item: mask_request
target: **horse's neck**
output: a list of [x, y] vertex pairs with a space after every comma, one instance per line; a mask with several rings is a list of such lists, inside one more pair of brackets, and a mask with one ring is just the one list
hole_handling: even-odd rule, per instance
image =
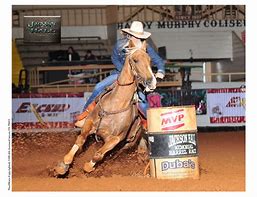
[[[120, 75], [118, 78], [118, 83], [122, 85], [117, 85], [115, 88], [113, 93], [117, 96], [122, 98], [121, 100], [125, 102], [131, 101], [132, 98], [134, 94], [136, 87], [136, 83], [134, 80], [134, 76], [128, 61], [128, 58], [126, 58], [126, 60]], [[124, 86], [122, 84], [131, 84], [129, 85], [124, 85]]]
[[132, 82], [133, 80], [134, 82], [134, 76], [130, 66], [128, 58], [126, 58], [123, 68], [118, 78], [118, 80], [120, 83], [121, 84], [127, 84]]

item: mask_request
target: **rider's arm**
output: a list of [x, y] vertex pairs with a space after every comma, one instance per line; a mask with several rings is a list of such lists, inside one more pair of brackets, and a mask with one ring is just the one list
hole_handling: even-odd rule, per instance
[[147, 45], [147, 52], [151, 58], [151, 62], [152, 61], [155, 66], [156, 64], [158, 71], [156, 72], [159, 72], [163, 74], [165, 74], [165, 64], [163, 60], [155, 51], [148, 43]]
[[121, 56], [121, 52], [119, 50], [118, 46], [118, 42], [117, 42], [113, 49], [112, 55], [111, 58], [112, 62], [115, 66], [118, 71], [121, 72], [123, 65], [124, 62], [121, 62], [122, 58]]

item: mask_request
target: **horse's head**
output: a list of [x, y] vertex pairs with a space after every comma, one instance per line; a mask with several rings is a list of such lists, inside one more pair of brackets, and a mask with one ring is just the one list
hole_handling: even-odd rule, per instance
[[142, 84], [146, 86], [149, 87], [147, 88], [152, 90], [156, 88], [156, 80], [154, 75], [152, 71], [150, 62], [151, 60], [149, 56], [146, 51], [146, 41], [140, 42], [140, 44], [135, 45], [133, 41], [131, 40], [130, 39], [129, 46], [129, 53], [128, 57], [127, 57], [132, 70], [134, 74], [138, 81], [144, 83]]

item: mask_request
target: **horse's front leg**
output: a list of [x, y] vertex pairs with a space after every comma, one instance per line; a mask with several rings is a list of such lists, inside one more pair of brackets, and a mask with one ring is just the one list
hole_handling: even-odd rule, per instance
[[139, 116], [134, 122], [126, 138], [126, 144], [119, 150], [118, 150], [112, 158], [112, 160], [116, 159], [122, 152], [135, 146], [138, 141], [139, 141], [140, 137], [142, 137], [141, 132], [142, 134], [141, 130], [142, 132], [141, 125], [141, 120]]
[[94, 155], [91, 161], [84, 164], [84, 168], [83, 168], [85, 172], [90, 172], [94, 170], [95, 169], [94, 167], [96, 163], [96, 162], [101, 161], [106, 153], [111, 150], [122, 140], [120, 136], [109, 136], [109, 137], [105, 139], [105, 143]]
[[58, 175], [62, 175], [65, 174], [68, 170], [70, 165], [73, 161], [75, 155], [79, 149], [82, 149], [82, 147], [85, 142], [87, 137], [92, 129], [93, 125], [93, 120], [91, 119], [87, 119], [84, 124], [80, 135], [77, 138], [75, 143], [71, 149], [64, 157], [63, 162], [59, 163], [57, 167], [56, 166], [55, 171]]

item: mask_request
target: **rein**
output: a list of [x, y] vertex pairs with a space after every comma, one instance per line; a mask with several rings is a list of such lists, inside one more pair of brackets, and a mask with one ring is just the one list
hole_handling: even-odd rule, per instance
[[131, 99], [131, 101], [127, 107], [119, 110], [109, 112], [104, 110], [103, 107], [101, 103], [101, 99], [102, 99], [104, 95], [101, 95], [103, 96], [99, 98], [99, 103], [98, 101], [100, 109], [99, 116], [102, 117], [106, 115], [112, 115], [124, 112], [128, 110], [134, 103]]
[[[102, 99], [105, 95], [109, 93], [111, 91], [107, 91], [107, 92], [103, 94], [99, 97], [99, 102], [98, 100], [100, 110], [98, 115], [99, 115], [100, 118], [96, 131], [97, 132], [100, 126], [102, 120], [104, 116], [112, 115], [122, 113], [130, 109], [133, 104], [135, 104], [135, 101], [132, 96], [132, 98], [128, 106], [122, 109], [114, 111], [109, 112], [104, 110], [102, 104]], [[120, 83], [118, 79], [117, 80], [117, 85], [122, 86], [128, 86], [133, 84], [135, 83], [137, 74], [135, 68], [135, 63], [132, 59], [131, 56], [135, 51], [140, 50], [141, 50], [144, 52], [142, 49], [137, 48], [133, 48], [130, 53], [129, 56], [129, 64], [133, 73], [133, 81], [128, 83], [122, 84]]]
[[[95, 132], [97, 133], [98, 130], [100, 126], [102, 120], [104, 116], [112, 115], [124, 112], [130, 109], [130, 107], [135, 103], [132, 99], [129, 104], [126, 108], [125, 108], [118, 110], [109, 112], [104, 110], [102, 105], [101, 100], [107, 93], [112, 92], [110, 91], [108, 92], [107, 92], [104, 94], [100, 96], [99, 100], [98, 104], [99, 102], [99, 106], [100, 110], [98, 116], [99, 114], [100, 119]], [[96, 136], [96, 140], [98, 143], [98, 139], [96, 135], [95, 138]]]
[[133, 81], [128, 83], [122, 84], [120, 83], [118, 79], [116, 80], [118, 85], [121, 86], [127, 86], [132, 85], [135, 81], [135, 77], [133, 77]]

